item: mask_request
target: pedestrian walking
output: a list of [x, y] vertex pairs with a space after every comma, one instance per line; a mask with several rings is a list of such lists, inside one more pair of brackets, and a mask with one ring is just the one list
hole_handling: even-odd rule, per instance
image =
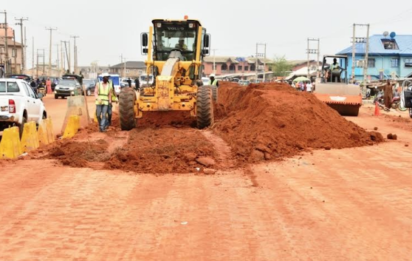
[[47, 78], [46, 83], [46, 88], [47, 94], [51, 94], [52, 92], [52, 81], [49, 79], [51, 78]]
[[388, 78], [386, 85], [383, 87], [384, 95], [385, 110], [389, 112], [392, 105], [393, 95], [393, 90], [392, 85], [389, 79]]
[[111, 126], [112, 119], [113, 103], [118, 103], [118, 100], [115, 91], [113, 83], [110, 79], [109, 82], [111, 86], [111, 102], [109, 102], [107, 114], [107, 118], [106, 129], [110, 126]]
[[215, 79], [215, 74], [211, 74], [210, 77], [210, 84], [213, 86], [219, 87], [219, 83], [217, 79]]
[[96, 109], [96, 116], [98, 121], [99, 127], [100, 132], [104, 132], [106, 131], [107, 123], [107, 116], [109, 104], [110, 103], [112, 102], [112, 90], [111, 82], [109, 82], [109, 75], [108, 73], [104, 73], [102, 74], [103, 78], [103, 82], [99, 81], [96, 85], [95, 87]]
[[127, 82], [130, 88], [131, 86], [132, 88], [132, 82], [130, 78], [130, 76], [127, 80]]
[[4, 65], [0, 65], [0, 78], [4, 78], [5, 74], [5, 72]]
[[139, 77], [138, 77], [136, 78], [135, 79], [135, 90], [139, 90], [140, 88], [140, 84]]

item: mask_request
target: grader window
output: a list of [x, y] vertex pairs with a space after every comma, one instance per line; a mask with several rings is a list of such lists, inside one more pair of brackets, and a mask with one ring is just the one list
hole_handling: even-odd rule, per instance
[[176, 25], [172, 24], [162, 24], [162, 27], [155, 27], [155, 43], [156, 47], [155, 50], [158, 54], [158, 60], [167, 60], [168, 55], [172, 50], [177, 49], [181, 51], [182, 55], [188, 58], [188, 59], [192, 59], [194, 55], [196, 47], [196, 28], [190, 28], [185, 24], [180, 24]]

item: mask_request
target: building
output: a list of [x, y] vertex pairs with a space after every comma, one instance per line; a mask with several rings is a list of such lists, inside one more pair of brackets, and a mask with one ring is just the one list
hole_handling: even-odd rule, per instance
[[298, 77], [302, 76], [307, 77], [309, 72], [309, 76], [313, 81], [316, 78], [317, 74], [317, 70], [321, 70], [322, 63], [312, 60], [309, 61], [309, 71], [308, 70], [308, 61], [306, 60], [289, 60], [288, 62], [291, 66], [292, 67], [291, 71], [287, 74], [286, 80], [292, 80]]
[[89, 66], [79, 66], [78, 68], [79, 72], [83, 75], [85, 79], [92, 79], [97, 78], [97, 76], [103, 73], [109, 73], [110, 71], [110, 66], [100, 66], [96, 63], [91, 63], [91, 65]]
[[5, 38], [0, 38], [0, 64], [5, 66], [7, 69], [7, 73], [10, 74], [18, 74], [22, 73], [22, 47], [21, 43], [16, 42], [12, 39], [8, 39], [7, 43], [8, 47], [8, 62], [6, 61], [6, 57]]
[[128, 77], [134, 78], [139, 76], [143, 73], [145, 73], [146, 67], [145, 63], [141, 61], [126, 61], [128, 62], [118, 64], [110, 67], [110, 73], [115, 74], [119, 74], [120, 76], [125, 78]]
[[[382, 35], [374, 35], [369, 38], [368, 65], [367, 75], [372, 79], [384, 79], [398, 77], [403, 78], [408, 77], [412, 77], [412, 35], [400, 35], [396, 36], [393, 34], [394, 37], [389, 37]], [[359, 80], [363, 79], [363, 65], [365, 57], [365, 43], [357, 43], [355, 47], [355, 78]], [[348, 77], [352, 78], [352, 46], [350, 46], [337, 54], [342, 55], [348, 55]]]
[[274, 62], [269, 59], [258, 58], [257, 63], [257, 69], [256, 66], [256, 58], [252, 57], [248, 57], [246, 58], [242, 57], [222, 56], [209, 56], [204, 58], [203, 65], [203, 74], [207, 76], [213, 73], [217, 76], [240, 76], [240, 77], [248, 75], [252, 76], [256, 74], [256, 69], [262, 74], [263, 72], [267, 73], [271, 72], [270, 64]]

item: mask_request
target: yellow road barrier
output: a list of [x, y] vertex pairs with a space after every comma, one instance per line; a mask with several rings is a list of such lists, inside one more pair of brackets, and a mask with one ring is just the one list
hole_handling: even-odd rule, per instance
[[23, 133], [21, 141], [21, 145], [24, 153], [37, 149], [39, 146], [39, 140], [38, 135], [36, 129], [36, 122], [32, 121], [27, 123], [24, 126]]
[[80, 126], [80, 120], [79, 116], [75, 115], [71, 115], [73, 116], [70, 116], [67, 124], [62, 138], [71, 138], [77, 133]]
[[13, 128], [8, 128], [3, 131], [3, 134], [2, 139], [0, 145], [0, 158], [10, 159], [14, 159], [20, 156], [23, 152], [22, 153], [22, 148], [19, 136], [19, 128], [17, 127], [11, 127]]

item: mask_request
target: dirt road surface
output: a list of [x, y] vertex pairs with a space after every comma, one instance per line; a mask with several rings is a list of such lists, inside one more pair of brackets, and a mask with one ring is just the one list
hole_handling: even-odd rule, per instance
[[[412, 177], [409, 172], [412, 167], [412, 134], [409, 123], [383, 116], [372, 117], [369, 108], [363, 108], [359, 117], [347, 119], [368, 130], [378, 129], [385, 138], [388, 133], [396, 133], [399, 138], [376, 145], [345, 149], [317, 150], [276, 162], [265, 162], [238, 169], [224, 169], [211, 176], [195, 171], [183, 174], [140, 174], [128, 171], [68, 167], [55, 160], [38, 159], [0, 162], [0, 260], [26, 261], [47, 260], [99, 261], [104, 260], [380, 260], [411, 260], [412, 256]], [[216, 160], [226, 167], [232, 165], [230, 146], [206, 129], [201, 132], [216, 150]], [[46, 99], [46, 105], [57, 127], [59, 115], [64, 115], [65, 101]], [[96, 141], [110, 134], [97, 134]], [[176, 128], [176, 132], [188, 130]]]

